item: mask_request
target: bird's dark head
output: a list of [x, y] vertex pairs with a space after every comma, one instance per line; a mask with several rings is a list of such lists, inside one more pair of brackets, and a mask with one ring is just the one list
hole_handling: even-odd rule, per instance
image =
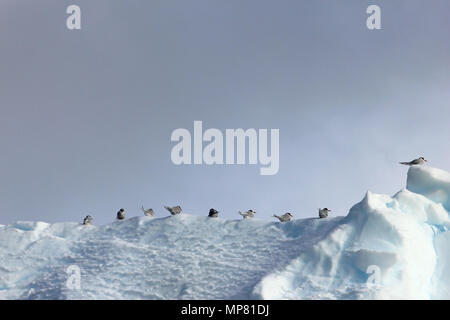
[[420, 157], [419, 159], [424, 160], [422, 161], [428, 162], [424, 157]]

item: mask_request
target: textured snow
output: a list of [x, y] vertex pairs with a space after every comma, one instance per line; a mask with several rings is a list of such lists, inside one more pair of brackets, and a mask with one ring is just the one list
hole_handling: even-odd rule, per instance
[[[221, 219], [182, 214], [165, 218], [136, 217], [102, 226], [84, 226], [78, 223], [17, 222], [7, 226], [0, 226], [0, 299], [292, 299], [450, 299], [450, 277], [445, 273], [450, 267], [449, 199], [450, 191], [450, 174], [438, 169], [427, 167], [413, 167], [408, 170], [407, 188], [392, 196], [368, 192], [361, 202], [353, 206], [346, 217], [295, 220], [287, 223], [271, 222], [254, 219], [228, 221]], [[77, 265], [81, 271], [81, 286], [80, 290], [67, 288], [67, 267]], [[367, 283], [374, 267], [381, 271], [378, 284], [372, 285]]]
[[[321, 221], [317, 219], [300, 220], [289, 224], [248, 219], [232, 221], [182, 214], [176, 216], [158, 219], [147, 217], [135, 217], [125, 221], [118, 221], [105, 226], [84, 226], [74, 223], [50, 224], [39, 222], [17, 222], [0, 232], [0, 298], [45, 299], [202, 299], [248, 298], [255, 284], [265, 275], [275, 269], [284, 267], [287, 263], [318, 241], [343, 219], [338, 218]], [[70, 265], [78, 265], [81, 270], [81, 290], [68, 290], [65, 283], [67, 278], [66, 268]]]

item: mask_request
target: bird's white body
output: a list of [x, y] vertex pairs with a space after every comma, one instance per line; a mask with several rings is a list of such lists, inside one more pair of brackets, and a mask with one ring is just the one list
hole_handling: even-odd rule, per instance
[[426, 160], [422, 157], [415, 159], [409, 162], [401, 162], [399, 163], [405, 165], [409, 166], [420, 165], [426, 164], [424, 163], [428, 161]]
[[165, 209], [169, 211], [172, 215], [175, 215], [180, 214], [182, 210], [180, 206], [176, 206], [172, 207], [164, 206]]
[[125, 211], [124, 209], [120, 209], [117, 213], [117, 219], [120, 220], [124, 220], [125, 218]]
[[330, 210], [326, 208], [322, 208], [324, 209], [319, 209], [319, 218], [327, 218], [329, 213], [332, 210]]
[[91, 225], [92, 223], [93, 218], [89, 215], [85, 217], [83, 221], [83, 225]]
[[286, 213], [280, 216], [276, 215], [274, 215], [272, 216], [280, 220], [280, 222], [287, 222], [291, 220], [293, 216], [289, 213]]
[[154, 212], [152, 208], [148, 209], [145, 209], [142, 205], [141, 209], [143, 212], [145, 216], [149, 216], [152, 217], [154, 216]]
[[243, 212], [239, 211], [239, 214], [245, 219], [249, 218], [253, 218], [255, 213], [257, 213], [253, 210], [249, 210], [245, 212]]

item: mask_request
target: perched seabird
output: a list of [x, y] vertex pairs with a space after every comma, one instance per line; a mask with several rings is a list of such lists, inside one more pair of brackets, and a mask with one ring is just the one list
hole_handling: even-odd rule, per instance
[[125, 211], [122, 207], [117, 213], [117, 219], [120, 220], [121, 220], [125, 219]]
[[400, 162], [400, 164], [407, 165], [407, 166], [422, 165], [426, 162], [428, 161], [426, 160], [422, 157], [419, 158], [415, 159], [409, 162]]
[[256, 213], [255, 211], [250, 209], [250, 210], [247, 211], [242, 213], [241, 211], [237, 212], [242, 216], [243, 216], [244, 219], [251, 218], [253, 218], [255, 213]]
[[145, 209], [142, 205], [141, 209], [143, 212], [145, 216], [149, 216], [152, 217], [154, 216], [154, 212], [152, 208], [148, 209]]
[[218, 217], [218, 215], [219, 211], [218, 211], [213, 208], [212, 207], [209, 211], [208, 217], [210, 217], [214, 218]]
[[293, 217], [293, 216], [290, 212], [286, 213], [280, 216], [276, 215], [274, 215], [272, 216], [280, 220], [280, 222], [285, 222], [290, 221]]
[[331, 210], [327, 208], [322, 208], [324, 209], [319, 209], [319, 218], [324, 218], [328, 217], [329, 212], [331, 212]]
[[180, 206], [171, 207], [165, 206], [164, 207], [165, 209], [169, 211], [172, 215], [176, 215], [181, 213], [182, 210]]
[[84, 218], [83, 223], [83, 225], [91, 225], [92, 223], [93, 218], [89, 215], [88, 215]]

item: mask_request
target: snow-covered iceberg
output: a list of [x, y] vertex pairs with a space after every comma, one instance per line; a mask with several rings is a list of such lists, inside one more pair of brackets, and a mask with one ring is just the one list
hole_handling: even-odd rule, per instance
[[[269, 222], [254, 219], [229, 221], [185, 214], [164, 218], [136, 217], [102, 226], [84, 226], [74, 223], [19, 222], [0, 228], [0, 299], [262, 299], [450, 299], [450, 277], [445, 275], [450, 266], [449, 250], [450, 246], [449, 217], [450, 197], [450, 174], [438, 169], [427, 167], [411, 167], [408, 172], [407, 187], [392, 197], [368, 192], [362, 201], [352, 208], [346, 217], [295, 220], [287, 223]], [[71, 288], [67, 283], [71, 266], [76, 266], [80, 272], [80, 288]]]
[[450, 299], [450, 277], [444, 271], [449, 270], [450, 220], [448, 210], [450, 190], [450, 174], [438, 169], [426, 167], [411, 167], [408, 172], [407, 189], [401, 191], [392, 197], [385, 195], [368, 192], [361, 202], [352, 207], [348, 215], [318, 243], [295, 259], [283, 269], [264, 277], [260, 283], [255, 287], [254, 294], [261, 298], [270, 299], [318, 299], [322, 298], [343, 299]]

